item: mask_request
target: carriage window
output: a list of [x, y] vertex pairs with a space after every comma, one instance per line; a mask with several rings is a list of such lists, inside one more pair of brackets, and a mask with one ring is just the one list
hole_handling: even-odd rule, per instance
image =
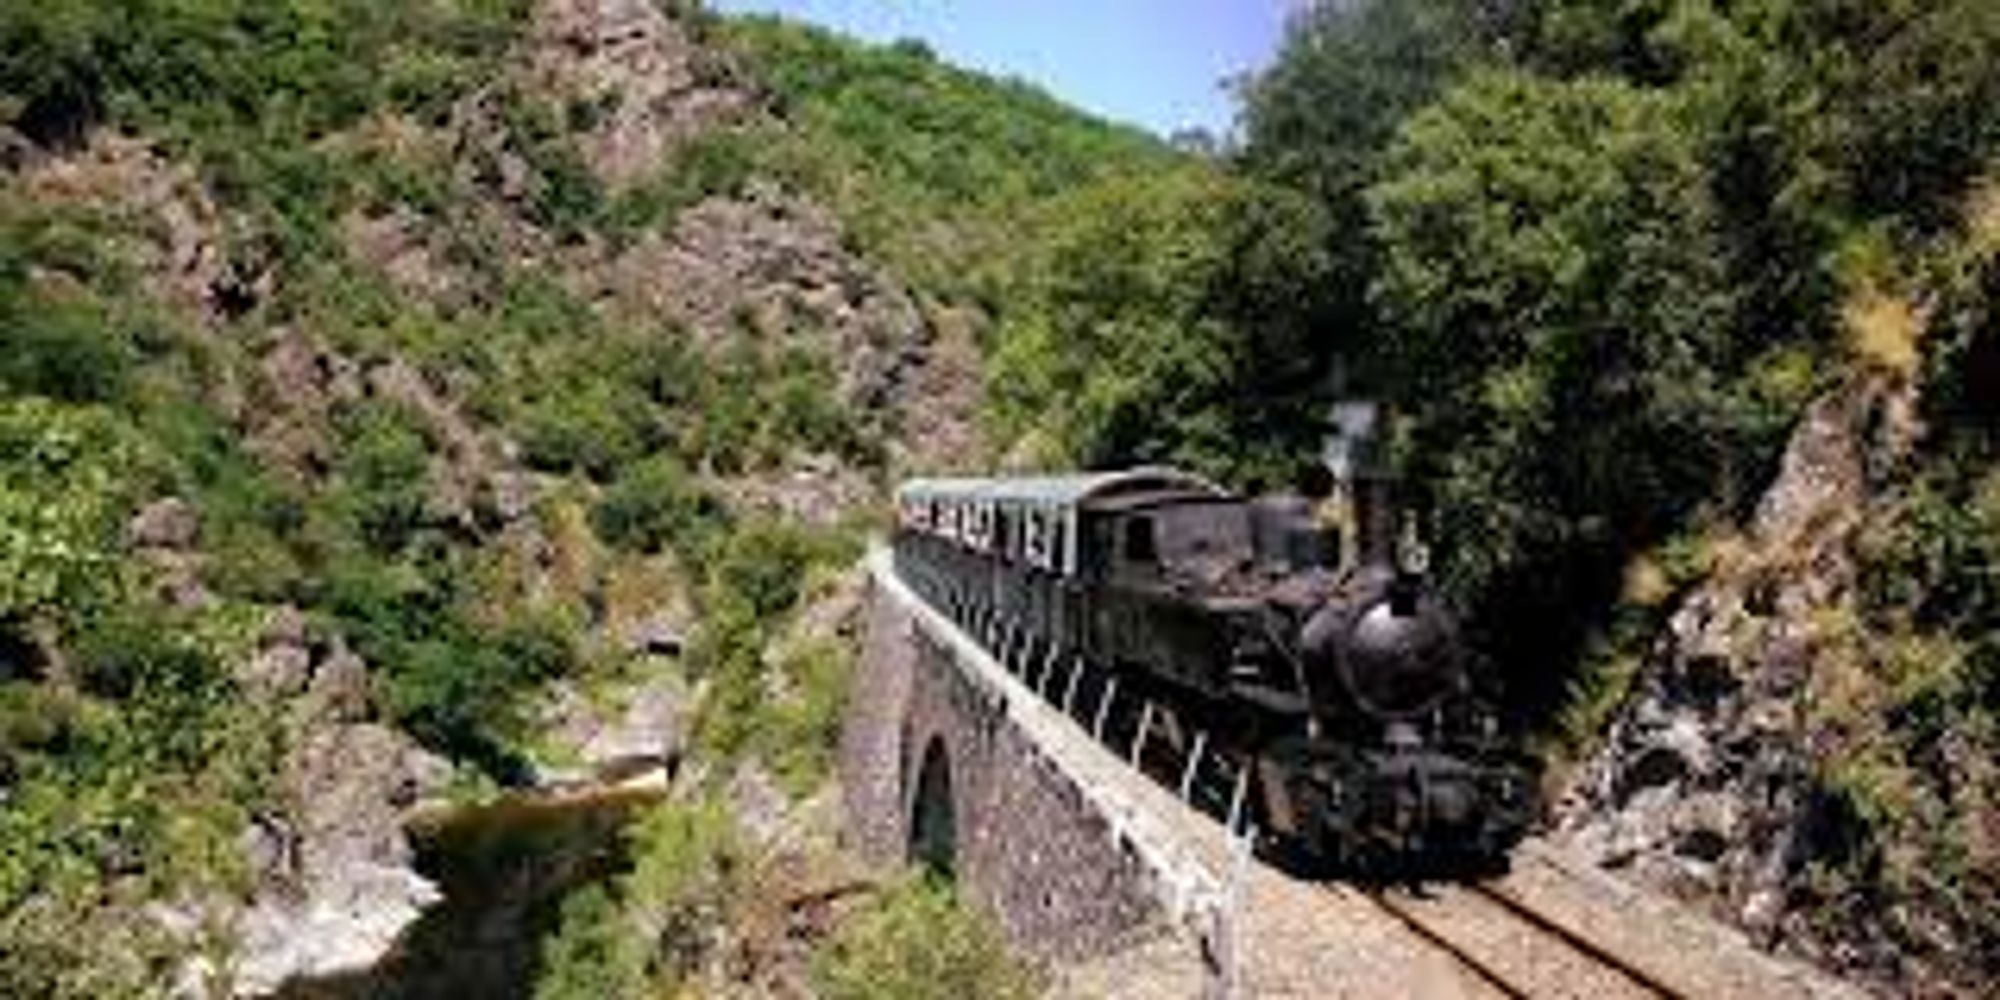
[[1158, 557], [1154, 521], [1148, 517], [1131, 517], [1125, 521], [1124, 553], [1127, 560], [1134, 562], [1155, 562]]

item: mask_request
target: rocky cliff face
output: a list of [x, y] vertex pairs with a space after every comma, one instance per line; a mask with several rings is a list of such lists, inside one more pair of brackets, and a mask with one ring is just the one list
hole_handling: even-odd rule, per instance
[[1915, 389], [1887, 377], [1860, 377], [1820, 400], [1797, 426], [1775, 480], [1740, 539], [1719, 546], [1708, 576], [1680, 599], [1645, 659], [1631, 694], [1596, 754], [1578, 770], [1557, 807], [1558, 835], [1604, 864], [1708, 906], [1776, 948], [1801, 951], [1836, 967], [1920, 992], [1962, 990], [1979, 976], [1976, 942], [1920, 894], [1900, 898], [1828, 889], [1827, 874], [1862, 860], [1867, 835], [1852, 802], [1832, 781], [1842, 760], [1868, 740], [1896, 740], [1887, 710], [1864, 693], [1891, 684], [1882, 668], [1856, 651], [1862, 535], [1892, 513], [1891, 499], [1907, 482], [1917, 430]]
[[682, 143], [720, 125], [742, 120], [759, 109], [728, 57], [702, 44], [678, 5], [636, 0], [546, 0], [537, 9], [530, 41], [528, 78], [536, 89], [566, 101], [596, 104], [596, 123], [585, 140], [585, 158], [593, 170], [615, 186], [635, 181], [654, 171]]

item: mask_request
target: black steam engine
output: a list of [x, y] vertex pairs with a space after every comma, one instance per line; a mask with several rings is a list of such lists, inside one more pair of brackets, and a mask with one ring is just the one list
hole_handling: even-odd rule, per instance
[[[1527, 823], [1532, 778], [1501, 729], [1484, 675], [1459, 638], [1455, 617], [1414, 567], [1399, 566], [1380, 541], [1362, 545], [1356, 559], [1338, 559], [1338, 540], [1298, 498], [1240, 499], [1193, 475], [1163, 467], [1122, 472], [1039, 478], [918, 480], [900, 487], [894, 554], [899, 574], [933, 604], [968, 622], [1005, 622], [1005, 642], [1034, 659], [1090, 665], [1081, 699], [1073, 677], [1061, 700], [1104, 706], [1165, 706], [1136, 723], [1126, 713], [1110, 725], [1154, 727], [1157, 744], [1184, 750], [1198, 732], [1209, 758], [1227, 762], [1242, 779], [1232, 809], [1254, 822], [1271, 854], [1300, 866], [1365, 875], [1456, 874], [1497, 864]], [[1382, 510], [1359, 511], [1378, 541]]]

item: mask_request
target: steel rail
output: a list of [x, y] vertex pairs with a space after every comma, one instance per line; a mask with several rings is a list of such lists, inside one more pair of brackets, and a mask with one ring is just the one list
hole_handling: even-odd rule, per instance
[[1687, 995], [1663, 983], [1654, 975], [1613, 953], [1581, 933], [1540, 913], [1515, 895], [1482, 883], [1471, 883], [1467, 888], [1501, 907], [1514, 916], [1545, 934], [1556, 937], [1597, 963], [1617, 971], [1641, 988], [1665, 998], [1683, 999]]
[[[1512, 1000], [1530, 1000], [1531, 994], [1514, 985], [1503, 972], [1445, 935], [1426, 924], [1424, 920], [1377, 892], [1353, 890], [1396, 920], [1413, 934], [1444, 953], [1477, 976], [1481, 981]], [[1330, 894], [1339, 895], [1339, 887], [1329, 885], [1323, 889]]]

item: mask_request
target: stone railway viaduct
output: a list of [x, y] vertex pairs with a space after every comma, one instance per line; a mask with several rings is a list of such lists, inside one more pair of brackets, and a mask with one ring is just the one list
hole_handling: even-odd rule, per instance
[[[1070, 992], [1084, 995], [1365, 997], [1624, 996], [1592, 988], [1587, 970], [1536, 959], [1548, 942], [1500, 937], [1472, 927], [1503, 964], [1512, 961], [1535, 987], [1501, 990], [1352, 888], [1297, 882], [1253, 861], [1222, 824], [1197, 811], [1092, 738], [1086, 727], [1045, 700], [956, 625], [904, 587], [884, 549], [871, 553], [864, 645], [843, 727], [841, 755], [846, 840], [866, 858], [887, 867], [918, 859], [951, 869], [963, 891], [995, 913], [1017, 948], [1067, 967], [1112, 967], [1109, 979]], [[1598, 945], [1670, 987], [1641, 995], [1740, 997], [1847, 997], [1859, 994], [1805, 967], [1771, 957], [1732, 932], [1663, 900], [1654, 901], [1533, 841], [1520, 849], [1506, 892], [1529, 895], [1568, 925], [1591, 928]], [[1447, 898], [1440, 916], [1463, 923]]]

